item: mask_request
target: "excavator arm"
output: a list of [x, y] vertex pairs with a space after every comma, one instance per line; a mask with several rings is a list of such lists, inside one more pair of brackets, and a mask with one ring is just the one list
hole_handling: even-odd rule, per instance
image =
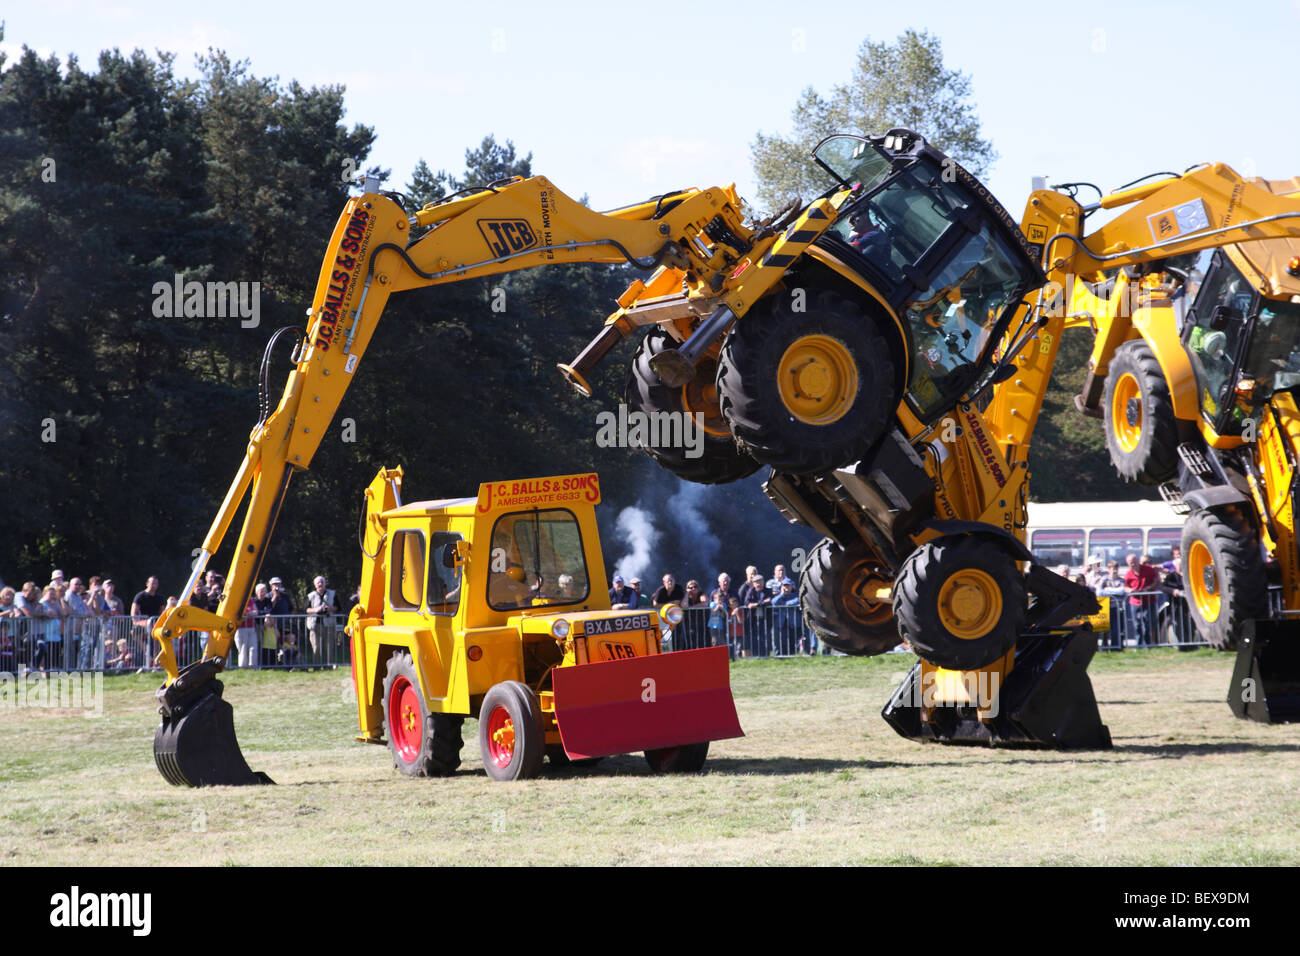
[[[221, 683], [215, 680], [243, 614], [292, 475], [308, 468], [364, 355], [392, 293], [555, 264], [624, 262], [656, 272], [646, 281], [634, 281], [601, 332], [574, 362], [559, 369], [581, 392], [590, 393], [584, 377], [611, 348], [641, 325], [659, 323], [672, 330], [683, 347], [661, 354], [665, 379], [687, 382], [700, 355], [715, 344], [732, 322], [782, 279], [786, 265], [829, 226], [852, 188], [819, 200], [786, 222], [747, 227], [734, 186], [686, 190], [606, 213], [596, 213], [554, 187], [545, 177], [512, 179], [431, 204], [411, 215], [369, 180], [364, 194], [348, 200], [329, 241], [304, 333], [278, 404], [253, 428], [240, 467], [199, 550], [181, 600], [185, 603], [244, 506], [224, 592], [215, 613], [184, 604], [163, 611], [152, 632], [160, 647], [156, 660], [168, 677], [157, 695], [163, 720], [154, 744], [158, 767], [173, 784], [255, 783], [234, 742], [228, 704], [212, 705]], [[188, 630], [207, 633], [203, 659], [180, 671], [173, 643]], [[195, 709], [210, 716], [193, 720]]]

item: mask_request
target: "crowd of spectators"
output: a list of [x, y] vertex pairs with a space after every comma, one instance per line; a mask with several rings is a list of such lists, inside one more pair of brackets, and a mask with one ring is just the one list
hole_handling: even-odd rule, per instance
[[[804, 626], [800, 612], [797, 582], [788, 576], [785, 564], [776, 564], [769, 579], [754, 566], [746, 567], [744, 583], [734, 589], [731, 576], [726, 572], [719, 573], [714, 587], [706, 592], [697, 579], [690, 579], [683, 587], [672, 573], [663, 575], [661, 584], [648, 599], [644, 594], [642, 582], [638, 576], [625, 580], [621, 574], [613, 575], [609, 595], [612, 609], [658, 607], [674, 601], [689, 611], [707, 612], [707, 644], [713, 646], [728, 645], [733, 658], [774, 654], [816, 653], [816, 637]], [[791, 611], [763, 612], [764, 608], [795, 608]]]
[[1168, 602], [1183, 602], [1183, 587], [1181, 550], [1176, 545], [1169, 560], [1156, 566], [1150, 554], [1128, 553], [1123, 569], [1117, 559], [1105, 560], [1102, 555], [1092, 554], [1083, 573], [1074, 575], [1074, 581], [1092, 589], [1099, 599], [1109, 601], [1111, 628], [1103, 646], [1109, 649], [1120, 649], [1126, 640], [1138, 646], [1148, 646], [1158, 642], [1159, 609]]
[[[157, 646], [150, 637], [153, 624], [164, 609], [179, 604], [177, 596], [164, 597], [157, 576], [151, 576], [127, 606], [112, 578], [66, 579], [62, 570], [55, 569], [44, 588], [29, 580], [19, 589], [0, 587], [0, 672], [102, 669], [118, 673], [151, 669]], [[341, 601], [322, 575], [316, 577], [300, 611], [279, 577], [257, 584], [239, 626], [229, 664], [242, 667], [331, 663], [341, 659], [339, 615], [345, 615], [357, 601], [357, 593]], [[188, 605], [215, 613], [224, 597], [224, 576], [210, 570], [195, 583]], [[201, 653], [201, 635], [193, 632], [174, 644], [180, 665]]]

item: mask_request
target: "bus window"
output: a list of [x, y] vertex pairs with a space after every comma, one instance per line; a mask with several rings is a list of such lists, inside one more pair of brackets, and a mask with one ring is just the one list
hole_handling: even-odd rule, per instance
[[1038, 530], [1033, 532], [1031, 540], [1031, 550], [1037, 562], [1051, 568], [1063, 564], [1072, 568], [1083, 566], [1085, 537], [1082, 529]]
[[1143, 531], [1139, 528], [1128, 528], [1126, 529], [1100, 529], [1092, 531], [1089, 537], [1089, 554], [1101, 554], [1106, 562], [1117, 561], [1122, 569], [1126, 566], [1126, 556], [1132, 552], [1140, 557], [1143, 553]]
[[1181, 534], [1181, 528], [1173, 527], [1153, 527], [1148, 532], [1148, 543], [1146, 553], [1152, 557], [1152, 563], [1158, 565], [1172, 560], [1173, 548], [1180, 546]]

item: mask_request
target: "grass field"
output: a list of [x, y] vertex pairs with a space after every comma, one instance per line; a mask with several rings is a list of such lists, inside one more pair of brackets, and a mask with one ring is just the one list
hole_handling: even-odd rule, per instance
[[1151, 651], [1101, 656], [1092, 665], [1093, 682], [1116, 748], [1109, 752], [1018, 751], [916, 745], [895, 736], [878, 711], [911, 658], [742, 661], [733, 666], [731, 679], [746, 738], [714, 744], [705, 775], [653, 777], [639, 755], [611, 758], [594, 768], [548, 773], [541, 779], [510, 785], [489, 782], [480, 767], [474, 722], [467, 720], [463, 767], [452, 779], [416, 780], [396, 774], [386, 749], [355, 743], [348, 672], [227, 674], [227, 691], [248, 763], [277, 779], [278, 787], [183, 790], [166, 786], [151, 762], [153, 676], [107, 678], [102, 718], [42, 709], [0, 707], [0, 864], [568, 864], [1300, 864], [1300, 725], [1269, 726], [1236, 721], [1224, 702], [1232, 657], [1208, 652]]

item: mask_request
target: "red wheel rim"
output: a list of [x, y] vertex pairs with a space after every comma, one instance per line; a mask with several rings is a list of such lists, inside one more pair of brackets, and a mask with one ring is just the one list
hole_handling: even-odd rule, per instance
[[507, 768], [512, 760], [515, 747], [515, 734], [513, 721], [507, 709], [501, 705], [496, 705], [488, 716], [487, 725], [487, 758], [496, 768]]
[[419, 753], [422, 741], [422, 727], [421, 704], [417, 690], [405, 676], [397, 676], [391, 687], [389, 701], [389, 721], [390, 733], [395, 751], [404, 762], [413, 762]]

